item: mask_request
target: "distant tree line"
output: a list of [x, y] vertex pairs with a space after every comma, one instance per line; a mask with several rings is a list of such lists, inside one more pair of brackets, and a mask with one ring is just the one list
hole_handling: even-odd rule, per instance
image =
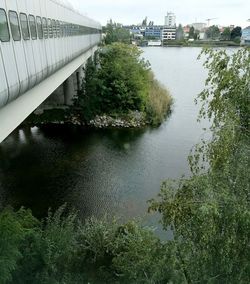
[[[242, 36], [242, 31], [241, 27], [238, 26], [231, 30], [229, 27], [225, 27], [222, 33], [220, 31], [218, 27], [218, 26], [213, 25], [206, 29], [205, 34], [205, 39], [212, 40], [213, 40], [234, 41], [238, 43], [240, 42], [241, 34]], [[192, 25], [189, 30], [188, 39], [200, 40], [200, 31], [196, 30]], [[182, 25], [177, 26], [176, 35], [176, 39], [179, 40], [183, 40], [184, 38], [184, 31]]]

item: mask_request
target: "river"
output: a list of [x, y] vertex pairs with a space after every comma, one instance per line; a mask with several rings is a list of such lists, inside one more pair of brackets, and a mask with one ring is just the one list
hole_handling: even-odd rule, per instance
[[0, 145], [0, 206], [12, 205], [15, 209], [23, 206], [31, 208], [34, 214], [39, 217], [45, 216], [49, 207], [54, 209], [65, 203], [78, 211], [81, 217], [94, 216], [100, 217], [104, 215], [120, 217], [123, 222], [133, 217], [140, 217], [144, 223], [156, 225], [156, 218], [147, 214], [147, 201], [158, 194], [162, 181], [168, 178], [177, 178], [182, 175], [190, 175], [187, 157], [192, 146], [199, 141], [203, 134], [202, 128], [208, 123], [198, 124], [196, 120], [199, 108], [194, 103], [194, 99], [203, 88], [206, 77], [206, 72], [202, 66], [202, 62], [196, 60], [201, 48], [174, 48], [149, 47], [144, 49], [143, 57], [150, 62], [157, 79], [168, 88], [174, 99], [173, 113], [159, 128], [139, 130], [133, 129], [95, 130], [84, 130], [67, 126], [18, 129]]

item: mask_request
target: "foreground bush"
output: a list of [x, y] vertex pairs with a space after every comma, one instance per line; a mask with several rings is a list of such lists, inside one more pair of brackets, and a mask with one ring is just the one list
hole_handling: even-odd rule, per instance
[[103, 220], [90, 219], [83, 223], [79, 222], [75, 214], [65, 215], [63, 206], [54, 214], [49, 213], [48, 219], [41, 222], [34, 218], [29, 210], [21, 209], [17, 212], [7, 209], [0, 213], [0, 283], [101, 283], [167, 283], [172, 277], [176, 277], [174, 267], [174, 261], [172, 264], [170, 247], [166, 246], [155, 236], [151, 230], [141, 227], [136, 223], [132, 221], [124, 225], [119, 225], [116, 221], [110, 222]]
[[250, 190], [250, 178], [249, 174], [250, 164], [250, 137], [249, 133], [250, 101], [250, 49], [241, 49], [235, 52], [231, 56], [224, 50], [214, 50], [210, 49], [202, 51], [207, 57], [204, 66], [209, 70], [205, 88], [198, 97], [202, 105], [199, 118], [208, 118], [211, 122], [210, 130], [213, 135], [209, 141], [203, 141], [195, 147], [189, 160], [193, 176], [176, 182], [167, 180], [163, 185], [158, 200], [151, 200], [151, 209], [161, 213], [164, 228], [172, 227], [176, 246], [178, 250], [178, 257], [181, 262], [187, 283], [249, 283], [250, 275], [250, 252], [249, 248], [250, 234], [250, 206], [249, 202]]

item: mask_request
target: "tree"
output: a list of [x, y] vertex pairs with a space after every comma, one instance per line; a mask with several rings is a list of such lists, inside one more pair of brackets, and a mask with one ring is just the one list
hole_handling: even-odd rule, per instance
[[38, 223], [29, 210], [24, 210], [22, 207], [19, 211], [15, 212], [9, 208], [7, 208], [0, 213], [0, 283], [10, 283], [13, 278], [13, 273], [18, 267], [19, 262], [22, 258], [22, 254], [21, 247], [22, 243], [27, 236], [29, 236], [31, 228], [36, 227]]
[[102, 114], [117, 116], [127, 115], [134, 111], [139, 111], [143, 116], [147, 117], [147, 122], [154, 125], [160, 124], [165, 117], [171, 105], [171, 98], [167, 90], [156, 81], [149, 69], [149, 64], [140, 58], [141, 52], [136, 46], [117, 43], [106, 46], [96, 54], [94, 62], [90, 61], [86, 68], [86, 73], [83, 84], [83, 88], [78, 97], [75, 104], [82, 117], [82, 120], [87, 122], [92, 119], [97, 115], [104, 115]]
[[183, 40], [184, 38], [184, 32], [183, 28], [181, 24], [179, 24], [179, 25], [176, 32], [176, 39], [179, 40]]
[[226, 27], [222, 33], [221, 34], [221, 39], [227, 41], [231, 39], [231, 31], [229, 27]]
[[209, 39], [215, 40], [218, 39], [220, 36], [220, 31], [218, 27], [219, 26], [212, 25], [214, 26], [211, 26], [207, 29], [205, 33], [208, 40]]
[[176, 181], [167, 181], [163, 183], [159, 199], [151, 201], [151, 209], [160, 212], [162, 216], [162, 222], [166, 230], [170, 225], [174, 234], [174, 241], [177, 253], [177, 259], [187, 283], [248, 283], [250, 276], [250, 269], [249, 262], [250, 254], [248, 247], [250, 236], [249, 176], [250, 160], [249, 152], [250, 148], [249, 125], [250, 65], [250, 50], [241, 49], [231, 56], [224, 51], [207, 50], [203, 52], [208, 56], [205, 65], [209, 72], [205, 90], [198, 96], [202, 103], [200, 118], [208, 117], [212, 123], [211, 127], [212, 137], [210, 141], [202, 141], [196, 148], [190, 159], [190, 165], [194, 176]]
[[238, 42], [240, 42], [241, 34], [242, 36], [242, 31], [241, 27], [238, 26], [234, 28], [231, 32], [231, 40]]
[[191, 26], [189, 32], [189, 39], [194, 39], [195, 34], [195, 30], [193, 26]]
[[142, 25], [143, 26], [147, 26], [147, 22], [148, 20], [146, 16], [144, 20], [143, 18]]
[[110, 44], [114, 42], [130, 43], [130, 34], [129, 30], [123, 28], [121, 24], [115, 23], [111, 20], [110, 21], [103, 29], [103, 32], [106, 34], [105, 39], [105, 44]]
[[195, 30], [194, 35], [194, 40], [195, 40], [199, 39], [200, 35], [198, 30]]

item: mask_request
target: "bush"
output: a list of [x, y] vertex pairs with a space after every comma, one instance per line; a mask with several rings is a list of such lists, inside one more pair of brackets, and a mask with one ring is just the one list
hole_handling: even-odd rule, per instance
[[105, 219], [99, 220], [92, 218], [80, 223], [73, 212], [66, 215], [64, 205], [54, 214], [49, 213], [48, 218], [40, 222], [31, 215], [30, 211], [22, 209], [16, 213], [11, 210], [4, 210], [0, 215], [0, 264], [0, 283], [13, 283], [17, 284], [28, 283], [44, 284], [51, 283], [130, 283], [167, 283], [171, 278], [179, 276], [174, 271], [175, 264], [171, 258], [172, 250], [171, 245], [165, 245], [156, 237], [150, 229], [142, 228], [138, 223], [131, 221], [121, 226], [117, 221], [109, 222]]
[[149, 64], [140, 57], [141, 53], [137, 47], [131, 45], [127, 45], [119, 43], [114, 43], [103, 48], [96, 54], [94, 60], [89, 61], [86, 68], [86, 75], [83, 84], [83, 88], [75, 102], [75, 106], [80, 113], [83, 120], [88, 121], [92, 119], [97, 115], [101, 115], [105, 114], [110, 115], [120, 115], [127, 114], [132, 111], [137, 111], [147, 113], [150, 124], [159, 124], [163, 119], [171, 104], [171, 99], [168, 93], [154, 78], [149, 68]]

